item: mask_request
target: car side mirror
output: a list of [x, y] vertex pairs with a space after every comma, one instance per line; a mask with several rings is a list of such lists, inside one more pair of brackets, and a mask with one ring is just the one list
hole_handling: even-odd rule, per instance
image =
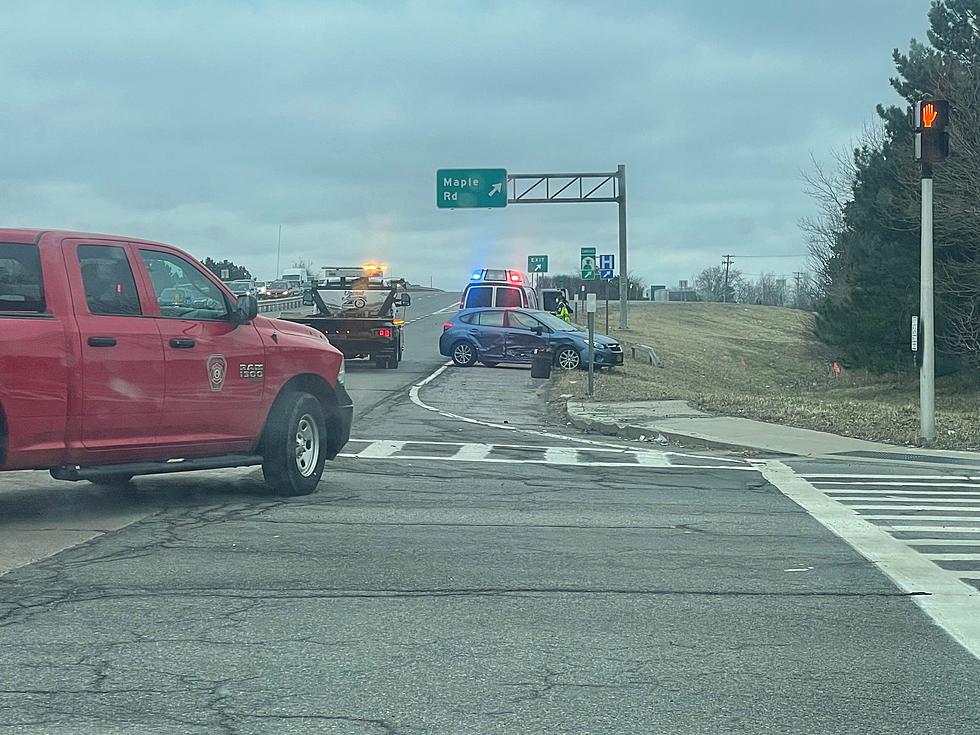
[[396, 305], [402, 307], [410, 307], [412, 302], [410, 294], [404, 293], [397, 298]]
[[544, 332], [544, 328], [542, 326], [538, 326], [531, 331], [538, 336], [542, 336]]
[[302, 304], [305, 306], [313, 306], [315, 302], [314, 303], [313, 293], [311, 289], [304, 291]]
[[237, 301], [231, 313], [232, 321], [236, 324], [243, 325], [252, 322], [256, 317], [258, 313], [258, 300], [253, 296], [247, 294], [238, 297]]

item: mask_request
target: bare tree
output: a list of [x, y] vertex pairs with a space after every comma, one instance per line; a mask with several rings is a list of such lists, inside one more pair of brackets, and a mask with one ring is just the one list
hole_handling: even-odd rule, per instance
[[719, 302], [726, 301], [734, 301], [737, 294], [738, 288], [743, 279], [741, 272], [737, 269], [731, 268], [728, 273], [728, 294], [725, 293], [725, 269], [720, 266], [711, 266], [700, 272], [695, 278], [694, 285], [699, 296], [702, 300]]

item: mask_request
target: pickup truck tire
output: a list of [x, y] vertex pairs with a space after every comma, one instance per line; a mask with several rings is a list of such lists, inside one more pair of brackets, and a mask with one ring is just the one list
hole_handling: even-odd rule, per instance
[[88, 478], [92, 484], [109, 487], [122, 488], [130, 485], [134, 476], [131, 474], [106, 474], [102, 475], [98, 475]]
[[267, 432], [262, 451], [263, 460], [262, 469], [267, 486], [279, 496], [300, 496], [312, 493], [319, 483], [323, 473], [326, 456], [326, 425], [323, 408], [320, 403], [313, 395], [303, 392], [293, 392], [282, 395], [275, 403], [268, 419]]

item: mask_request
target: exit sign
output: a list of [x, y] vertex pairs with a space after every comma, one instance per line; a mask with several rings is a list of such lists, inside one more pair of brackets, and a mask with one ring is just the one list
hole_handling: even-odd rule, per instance
[[548, 273], [548, 255], [532, 255], [528, 257], [528, 273]]
[[436, 173], [436, 202], [438, 208], [501, 208], [507, 206], [507, 169], [439, 169]]

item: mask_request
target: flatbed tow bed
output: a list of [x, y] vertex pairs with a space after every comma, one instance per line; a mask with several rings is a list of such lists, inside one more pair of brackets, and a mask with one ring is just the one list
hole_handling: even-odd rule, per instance
[[322, 277], [304, 297], [304, 303], [312, 307], [303, 312], [284, 312], [280, 318], [309, 326], [324, 334], [334, 346], [342, 352], [347, 359], [365, 358], [374, 361], [379, 368], [396, 369], [400, 364], [404, 350], [403, 320], [397, 317], [397, 309], [409, 306], [412, 298], [404, 290], [404, 280], [382, 280], [380, 271], [367, 268], [350, 268], [324, 267]]

